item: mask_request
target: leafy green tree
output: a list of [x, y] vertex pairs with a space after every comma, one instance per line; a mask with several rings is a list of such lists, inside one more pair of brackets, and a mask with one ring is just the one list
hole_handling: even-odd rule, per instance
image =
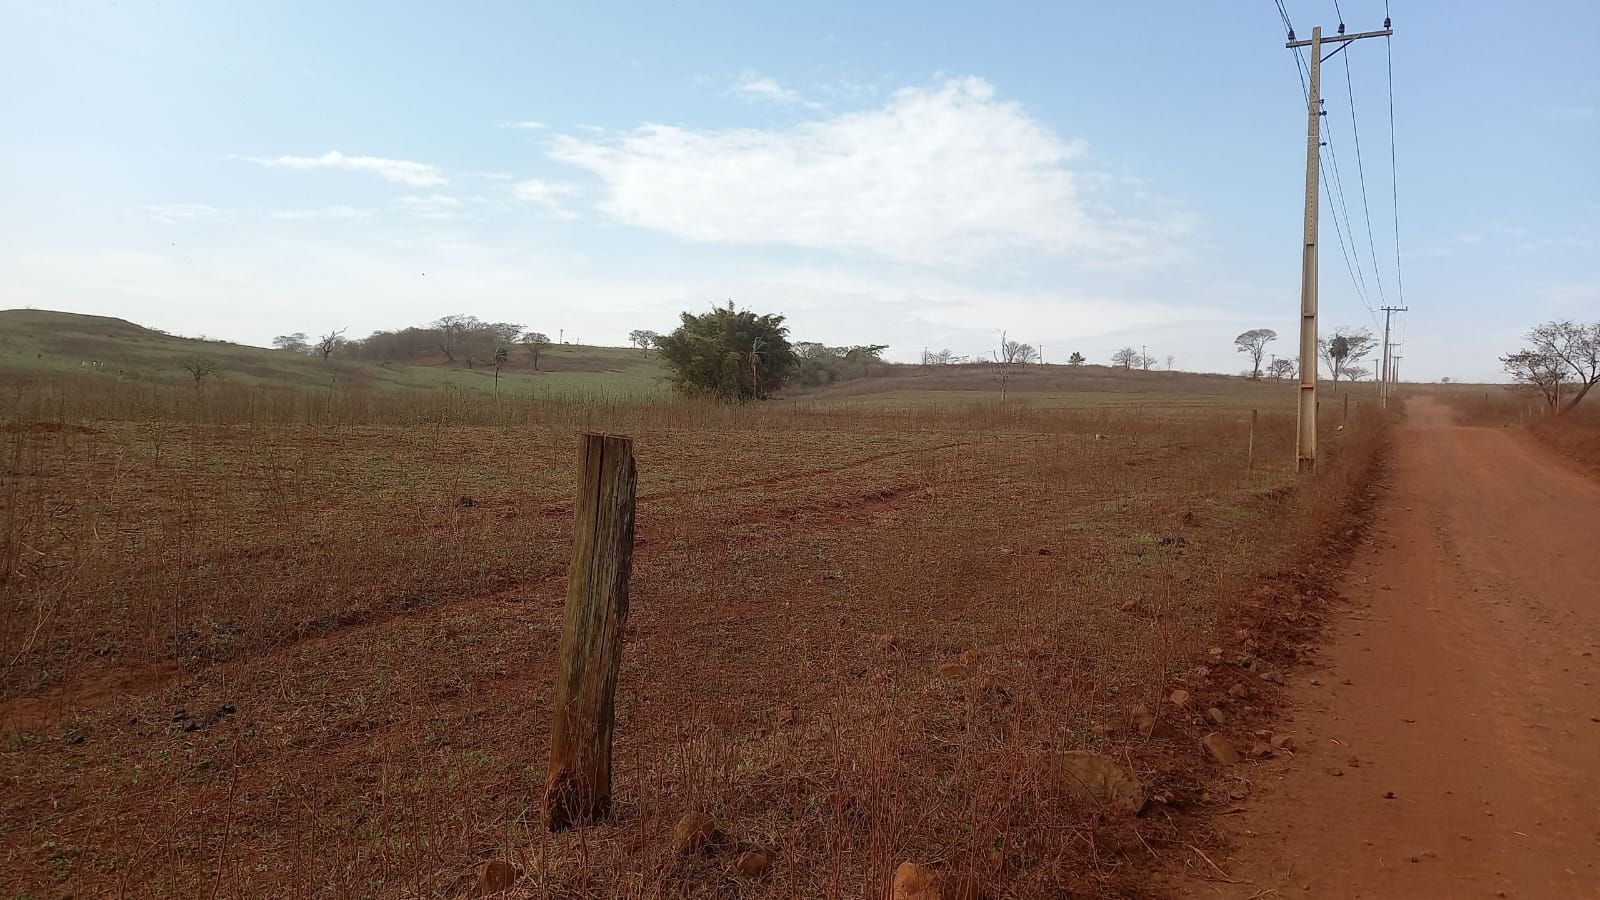
[[655, 340], [660, 355], [669, 368], [672, 382], [683, 393], [729, 401], [743, 401], [770, 397], [781, 388], [797, 365], [797, 357], [788, 339], [783, 316], [736, 309], [731, 301], [726, 307], [714, 307], [705, 314], [681, 313], [681, 325], [671, 333]]

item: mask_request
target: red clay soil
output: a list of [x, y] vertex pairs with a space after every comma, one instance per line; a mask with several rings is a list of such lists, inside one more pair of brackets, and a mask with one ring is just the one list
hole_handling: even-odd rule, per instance
[[1600, 694], [1595, 685], [1600, 648], [1600, 576], [1600, 483], [1526, 435], [1512, 430], [1459, 426], [1438, 403], [1418, 396], [1396, 437], [1389, 487], [1348, 576], [1316, 670], [1303, 672], [1290, 689], [1299, 754], [1256, 770], [1256, 800], [1237, 816], [1224, 817], [1235, 846], [1204, 878], [1175, 887], [1174, 894], [1192, 897], [1481, 897], [1600, 898]]

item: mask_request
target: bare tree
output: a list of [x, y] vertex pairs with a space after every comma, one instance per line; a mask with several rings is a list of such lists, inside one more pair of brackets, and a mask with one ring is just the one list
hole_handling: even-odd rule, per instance
[[308, 353], [310, 349], [308, 335], [302, 331], [293, 334], [276, 336], [272, 341], [274, 348], [295, 353]]
[[528, 332], [522, 336], [522, 343], [531, 357], [534, 371], [539, 371], [539, 361], [543, 351], [551, 342], [547, 335], [539, 332]]
[[333, 352], [344, 344], [343, 332], [348, 329], [340, 329], [324, 335], [319, 338], [316, 349], [324, 361], [330, 358]]
[[1577, 390], [1562, 411], [1572, 410], [1582, 400], [1596, 383], [1600, 383], [1600, 323], [1575, 323], [1569, 320], [1547, 322], [1531, 330], [1525, 338], [1529, 345], [1526, 351], [1556, 360], [1568, 375], [1565, 380], [1577, 385]]
[[1138, 357], [1136, 364], [1144, 371], [1149, 371], [1156, 365], [1156, 359], [1153, 355], [1142, 353]]
[[196, 390], [200, 389], [203, 381], [215, 373], [215, 365], [208, 359], [201, 356], [196, 356], [186, 360], [181, 366], [193, 379]]
[[431, 325], [437, 333], [437, 346], [445, 355], [448, 362], [454, 362], [457, 353], [461, 347], [464, 336], [470, 332], [482, 329], [485, 325], [474, 316], [459, 314], [451, 314], [438, 319]]
[[1006, 339], [1006, 332], [1002, 331], [998, 360], [1007, 364], [1026, 364], [1039, 360], [1039, 354], [1036, 348], [1029, 344]]
[[1292, 358], [1276, 358], [1267, 366], [1265, 371], [1269, 378], [1275, 381], [1281, 381], [1298, 377], [1298, 365]]
[[1343, 377], [1350, 376], [1354, 370], [1360, 369], [1359, 362], [1374, 349], [1376, 341], [1366, 328], [1353, 329], [1342, 327], [1335, 330], [1330, 338], [1318, 342], [1320, 355], [1335, 385]]
[[1252, 362], [1251, 379], [1259, 380], [1262, 370], [1262, 360], [1265, 355], [1267, 344], [1277, 339], [1278, 335], [1275, 330], [1263, 328], [1249, 330], [1238, 335], [1234, 340], [1237, 352], [1248, 354]]
[[1130, 346], [1126, 346], [1114, 352], [1111, 358], [1112, 363], [1125, 369], [1130, 369], [1139, 362], [1142, 356], [1138, 350]]
[[1516, 382], [1527, 386], [1541, 395], [1551, 413], [1558, 411], [1564, 383], [1568, 380], [1568, 368], [1561, 359], [1553, 354], [1529, 350], [1523, 350], [1500, 358], [1506, 371], [1511, 374]]
[[936, 351], [930, 351], [926, 349], [922, 352], [921, 363], [924, 365], [948, 365], [953, 363], [957, 359], [957, 355], [951, 350], [947, 348]]
[[1166, 368], [1169, 372], [1174, 370], [1175, 360], [1175, 355], [1169, 353], [1166, 357]]

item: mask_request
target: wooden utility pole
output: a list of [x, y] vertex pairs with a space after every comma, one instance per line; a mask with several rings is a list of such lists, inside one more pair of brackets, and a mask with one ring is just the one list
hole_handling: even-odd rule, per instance
[[1335, 53], [1346, 48], [1350, 41], [1393, 34], [1387, 26], [1381, 31], [1336, 35], [1325, 39], [1319, 26], [1314, 28], [1311, 40], [1295, 40], [1292, 31], [1285, 46], [1291, 49], [1310, 47], [1310, 67], [1307, 100], [1307, 144], [1304, 235], [1301, 294], [1300, 369], [1297, 440], [1298, 471], [1304, 473], [1314, 469], [1316, 456], [1316, 419], [1318, 263], [1317, 251], [1320, 156], [1321, 82], [1322, 44], [1336, 42], [1342, 45]]
[[1392, 378], [1391, 367], [1391, 346], [1390, 342], [1391, 326], [1391, 317], [1394, 312], [1405, 312], [1409, 308], [1405, 307], [1384, 306], [1385, 318], [1383, 344], [1379, 375], [1379, 391], [1380, 407], [1386, 408]]
[[637, 476], [630, 437], [587, 434], [582, 436], [580, 482], [574, 517], [574, 538], [556, 684], [546, 798], [547, 823], [551, 831], [597, 820], [609, 813], [611, 792], [611, 757], [615, 696], [628, 604], [628, 587], [634, 539], [634, 512]]

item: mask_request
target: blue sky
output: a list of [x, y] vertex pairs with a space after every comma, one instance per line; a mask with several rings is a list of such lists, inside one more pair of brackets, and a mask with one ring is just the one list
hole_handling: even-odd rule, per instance
[[[1285, 335], [1272, 350], [1294, 352], [1305, 131], [1301, 87], [1272, 2], [1108, 4], [783, 3], [739, 4], [66, 3], [0, 0], [0, 305], [112, 314], [184, 334], [265, 344], [275, 334], [347, 327], [353, 336], [462, 311], [597, 343], [621, 343], [630, 328], [671, 329], [678, 311], [724, 301], [789, 315], [794, 337], [835, 344], [883, 342], [903, 361], [930, 347], [987, 355], [1002, 328], [1059, 361], [1075, 349], [1100, 362], [1126, 343], [1195, 370], [1238, 371], [1233, 334], [1268, 326]], [[1491, 379], [1525, 327], [1547, 318], [1600, 316], [1600, 77], [1587, 65], [1600, 6], [1583, 0], [1550, 3], [1532, 18], [1498, 4], [1392, 1], [1397, 124], [1406, 378]], [[1396, 301], [1384, 42], [1362, 41], [1325, 68], [1328, 119], [1370, 306]], [[1347, 271], [1325, 201], [1321, 276], [1323, 327], [1374, 325]], [[1337, 24], [1333, 2], [1287, 2], [1298, 31]], [[1341, 0], [1351, 30], [1380, 27], [1382, 0]], [[1354, 95], [1373, 236], [1369, 249], [1347, 94]]]

